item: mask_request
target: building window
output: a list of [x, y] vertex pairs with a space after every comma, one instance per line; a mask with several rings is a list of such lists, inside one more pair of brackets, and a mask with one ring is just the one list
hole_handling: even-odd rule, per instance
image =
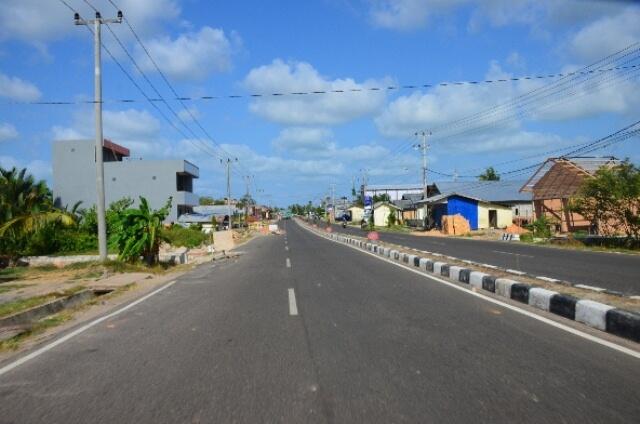
[[156, 180], [156, 176], [152, 176], [152, 180]]
[[191, 175], [189, 174], [185, 174], [177, 173], [176, 176], [176, 187], [177, 191], [179, 191], [192, 192], [193, 186], [193, 179]]
[[193, 210], [192, 206], [184, 205], [177, 205], [177, 215], [178, 217], [184, 214], [193, 212]]
[[519, 216], [519, 209], [517, 208], [515, 208], [515, 215], [518, 216]]
[[116, 181], [116, 177], [112, 177], [112, 181]]

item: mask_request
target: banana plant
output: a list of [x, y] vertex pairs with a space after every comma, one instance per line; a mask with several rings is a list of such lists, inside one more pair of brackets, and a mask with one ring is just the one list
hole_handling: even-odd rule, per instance
[[129, 208], [119, 212], [117, 216], [114, 220], [114, 226], [111, 237], [112, 244], [116, 246], [119, 252], [119, 259], [128, 262], [136, 262], [141, 256], [148, 265], [157, 264], [160, 241], [161, 243], [160, 233], [163, 223], [171, 208], [172, 199], [170, 196], [164, 207], [155, 211], [150, 208], [147, 201], [144, 197], [140, 196], [140, 203], [138, 208]]

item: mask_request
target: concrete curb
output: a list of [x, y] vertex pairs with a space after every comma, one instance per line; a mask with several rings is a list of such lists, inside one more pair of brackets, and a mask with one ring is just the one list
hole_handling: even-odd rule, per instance
[[40, 305], [31, 308], [0, 319], [0, 328], [24, 325], [30, 324], [44, 317], [52, 315], [65, 309], [79, 305], [93, 298], [94, 294], [92, 290], [83, 290], [69, 296], [53, 300], [47, 303]]
[[[573, 296], [534, 286], [517, 280], [506, 278], [498, 278], [492, 275], [439, 261], [413, 254], [404, 253], [397, 250], [382, 246], [376, 243], [364, 242], [353, 237], [346, 237], [333, 233], [325, 233], [307, 226], [308, 229], [323, 237], [362, 248], [410, 267], [415, 267], [437, 276], [444, 277], [459, 283], [467, 284], [476, 289], [481, 289], [523, 303], [568, 319], [580, 322], [590, 327], [616, 335], [640, 343], [640, 314], [616, 308], [612, 306], [586, 299], [580, 299]], [[443, 255], [432, 254], [441, 258]], [[475, 264], [469, 261], [464, 261], [470, 264]], [[415, 250], [407, 247], [406, 250]]]

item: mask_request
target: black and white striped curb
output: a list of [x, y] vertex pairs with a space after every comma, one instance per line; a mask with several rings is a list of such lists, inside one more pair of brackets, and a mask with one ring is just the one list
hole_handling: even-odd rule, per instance
[[328, 233], [306, 226], [317, 234], [324, 237], [362, 249], [404, 264], [460, 283], [467, 284], [479, 290], [483, 290], [547, 311], [565, 318], [577, 321], [592, 327], [640, 343], [640, 314], [618, 308], [595, 301], [580, 298], [539, 287], [520, 281], [508, 278], [500, 278], [486, 273], [412, 254], [406, 253], [368, 241], [335, 233]]

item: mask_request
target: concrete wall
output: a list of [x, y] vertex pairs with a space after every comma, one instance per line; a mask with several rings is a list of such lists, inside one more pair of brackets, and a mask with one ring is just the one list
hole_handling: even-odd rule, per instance
[[479, 202], [478, 205], [478, 229], [485, 229], [489, 228], [489, 210], [496, 210], [497, 214], [497, 228], [504, 228], [512, 224], [512, 211], [510, 207], [493, 204], [489, 203]]
[[[153, 209], [163, 207], [170, 195], [173, 197], [171, 211], [166, 220], [168, 222], [176, 221], [178, 205], [194, 206], [198, 204], [198, 196], [193, 193], [185, 191], [177, 191], [176, 173], [186, 173], [198, 178], [198, 168], [188, 162], [181, 160], [125, 160], [127, 161], [104, 162], [105, 196], [107, 205], [124, 197], [131, 197], [137, 204], [139, 195], [145, 197]], [[96, 178], [94, 144], [88, 140], [67, 140], [53, 142], [53, 190], [54, 198], [59, 198], [61, 205], [72, 205], [82, 200], [81, 208], [88, 208], [96, 203]]]
[[364, 212], [363, 208], [356, 207], [348, 208], [350, 212], [351, 210], [352, 218], [352, 222], [358, 222], [362, 221], [364, 213]]
[[390, 207], [386, 205], [382, 205], [374, 209], [374, 225], [382, 227], [387, 226], [387, 222], [388, 216], [392, 213], [396, 213], [396, 222], [398, 222], [400, 215], [399, 211]]

